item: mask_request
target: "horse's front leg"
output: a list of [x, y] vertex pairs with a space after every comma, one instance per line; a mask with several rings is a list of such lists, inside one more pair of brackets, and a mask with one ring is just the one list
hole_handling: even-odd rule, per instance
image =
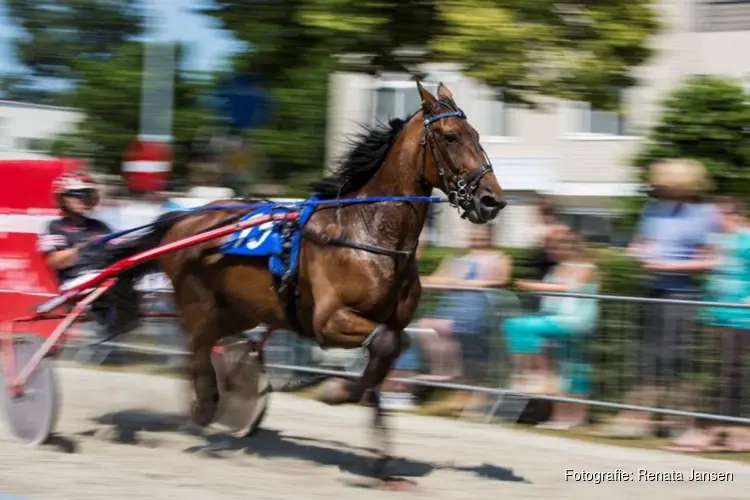
[[349, 310], [342, 309], [337, 311], [325, 324], [320, 333], [326, 338], [353, 347], [357, 345], [365, 345], [369, 352], [369, 360], [361, 377], [353, 381], [346, 381], [339, 379], [332, 379], [321, 385], [319, 399], [327, 404], [336, 405], [361, 402], [366, 395], [365, 402], [373, 407], [374, 413], [373, 427], [379, 444], [380, 455], [374, 471], [377, 476], [382, 476], [385, 466], [390, 459], [388, 436], [388, 429], [380, 402], [379, 391], [382, 384], [402, 349], [402, 340], [401, 333], [366, 319]]

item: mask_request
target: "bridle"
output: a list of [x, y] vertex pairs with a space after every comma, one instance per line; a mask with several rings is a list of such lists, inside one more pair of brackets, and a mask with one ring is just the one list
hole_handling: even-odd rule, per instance
[[[441, 149], [437, 147], [434, 132], [430, 125], [445, 118], [455, 118], [466, 119], [465, 112], [443, 101], [439, 102], [454, 109], [453, 111], [446, 112], [433, 116], [424, 108], [423, 113], [425, 117], [424, 123], [425, 134], [422, 140], [423, 158], [426, 167], [427, 147], [428, 140], [437, 172], [439, 178], [450, 205], [463, 211], [462, 217], [466, 218], [466, 212], [472, 208], [473, 198], [483, 177], [494, 170], [486, 152], [479, 142], [473, 137], [472, 138], [487, 162], [480, 168], [462, 175], [458, 168], [449, 161], [445, 162], [441, 161], [441, 157], [445, 157]], [[447, 177], [444, 163], [448, 166], [447, 170], [452, 174], [453, 186], [451, 187]]]

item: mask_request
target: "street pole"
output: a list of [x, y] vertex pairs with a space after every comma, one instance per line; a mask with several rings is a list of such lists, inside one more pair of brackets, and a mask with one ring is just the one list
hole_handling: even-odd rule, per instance
[[160, 21], [163, 22], [163, 16], [154, 4], [155, 0], [150, 0], [147, 9], [147, 39], [144, 43], [144, 56], [139, 138], [143, 140], [153, 140], [161, 142], [171, 142], [174, 85], [175, 59], [174, 45], [172, 41], [159, 40]]
[[147, 28], [143, 59], [139, 130], [137, 138], [127, 151], [123, 165], [123, 175], [130, 191], [134, 193], [148, 193], [165, 189], [171, 167], [172, 151], [171, 144], [175, 66], [175, 50], [173, 41], [159, 40], [159, 22], [164, 20], [154, 1], [150, 0], [145, 9]]

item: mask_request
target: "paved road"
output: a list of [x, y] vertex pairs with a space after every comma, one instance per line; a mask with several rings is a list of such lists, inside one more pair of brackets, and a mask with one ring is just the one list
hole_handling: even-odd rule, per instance
[[[156, 499], [195, 498], [228, 499], [368, 499], [373, 498], [488, 499], [492, 498], [535, 499], [660, 499], [747, 499], [750, 482], [750, 466], [653, 451], [618, 448], [469, 423], [402, 415], [393, 418], [395, 447], [400, 458], [395, 471], [412, 477], [417, 484], [411, 493], [377, 490], [359, 475], [367, 455], [369, 411], [358, 407], [331, 408], [316, 402], [285, 395], [274, 395], [265, 430], [249, 440], [230, 440], [215, 436], [210, 439], [224, 450], [209, 451], [206, 439], [178, 431], [187, 393], [183, 382], [157, 376], [61, 368], [65, 402], [59, 428], [61, 436], [55, 444], [32, 450], [7, 441], [0, 441], [0, 494], [17, 494], [32, 499]], [[566, 480], [566, 469], [588, 473], [621, 471], [632, 474], [632, 480], [597, 482]], [[731, 482], [689, 482], [692, 471], [732, 473]], [[667, 473], [682, 473], [683, 481], [647, 480], [644, 474]], [[76, 449], [74, 453], [59, 451], [71, 447]]]

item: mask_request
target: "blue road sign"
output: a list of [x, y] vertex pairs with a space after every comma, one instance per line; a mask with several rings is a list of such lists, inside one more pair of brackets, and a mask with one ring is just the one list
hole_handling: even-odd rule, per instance
[[267, 122], [270, 112], [270, 98], [266, 92], [261, 89], [255, 77], [248, 74], [239, 74], [230, 78], [219, 86], [217, 94], [220, 111], [225, 118], [229, 120], [232, 126], [241, 130], [246, 130], [261, 127]]

